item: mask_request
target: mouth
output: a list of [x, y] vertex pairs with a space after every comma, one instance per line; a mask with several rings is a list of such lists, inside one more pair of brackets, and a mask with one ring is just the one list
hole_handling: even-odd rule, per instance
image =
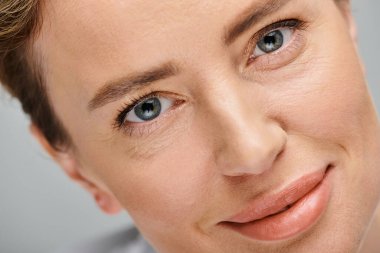
[[264, 241], [272, 241], [288, 239], [302, 233], [312, 227], [327, 208], [331, 193], [331, 183], [330, 176], [333, 166], [329, 165], [323, 169], [304, 176], [289, 185], [284, 189], [277, 193], [264, 196], [250, 202], [247, 207], [232, 217], [217, 224], [237, 232], [252, 239]]

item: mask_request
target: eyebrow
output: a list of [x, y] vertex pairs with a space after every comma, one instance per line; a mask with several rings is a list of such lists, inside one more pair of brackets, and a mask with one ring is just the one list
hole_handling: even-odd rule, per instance
[[[109, 82], [97, 91], [95, 95], [88, 104], [88, 110], [92, 111], [109, 103], [119, 100], [127, 94], [133, 91], [150, 85], [155, 82], [165, 79], [178, 74], [180, 71], [178, 65], [173, 62], [168, 62], [162, 64], [159, 66], [146, 71], [133, 73], [127, 76]], [[279, 10], [291, 0], [267, 0], [265, 3], [258, 6], [257, 1], [252, 5], [238, 15], [234, 22], [226, 28], [223, 38], [224, 42], [227, 46], [234, 42], [237, 38], [250, 28], [257, 22], [267, 16]]]
[[103, 86], [95, 95], [90, 101], [87, 108], [91, 111], [96, 109], [109, 103], [116, 101], [125, 96], [125, 94], [129, 93], [134, 90], [140, 89], [153, 83], [160, 80], [166, 79], [179, 73], [179, 69], [177, 65], [172, 62], [169, 62], [147, 71], [133, 73], [127, 76], [110, 82]]
[[252, 5], [245, 10], [239, 15], [237, 17], [236, 21], [233, 22], [232, 25], [225, 29], [224, 38], [223, 37], [224, 42], [227, 46], [231, 44], [242, 34], [252, 27], [256, 23], [260, 20], [269, 15], [280, 10], [283, 7], [292, 0], [270, 0], [258, 6], [257, 1]]

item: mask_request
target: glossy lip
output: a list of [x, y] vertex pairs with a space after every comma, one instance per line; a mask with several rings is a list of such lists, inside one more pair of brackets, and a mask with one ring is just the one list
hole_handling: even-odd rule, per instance
[[326, 208], [330, 193], [330, 183], [325, 180], [333, 165], [329, 165], [323, 169], [301, 177], [289, 185], [284, 189], [277, 193], [266, 195], [250, 202], [246, 208], [224, 221], [218, 224], [224, 225], [244, 235], [246, 235], [254, 239], [271, 241], [274, 240], [286, 239], [305, 230], [313, 224], [321, 215]]

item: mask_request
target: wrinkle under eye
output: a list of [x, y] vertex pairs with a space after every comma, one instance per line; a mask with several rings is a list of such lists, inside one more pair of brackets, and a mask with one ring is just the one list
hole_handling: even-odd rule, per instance
[[300, 30], [304, 30], [307, 24], [307, 22], [296, 19], [288, 19], [273, 23], [265, 27], [255, 34], [252, 38], [250, 44], [252, 49], [251, 54], [249, 57], [250, 61], [265, 55], [269, 55], [276, 52], [288, 47], [289, 43], [294, 43], [295, 34], [299, 32]]

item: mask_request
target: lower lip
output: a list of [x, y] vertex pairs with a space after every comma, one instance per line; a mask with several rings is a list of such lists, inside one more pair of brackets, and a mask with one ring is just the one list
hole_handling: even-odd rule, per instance
[[272, 241], [288, 239], [297, 235], [305, 231], [316, 223], [327, 207], [330, 198], [331, 190], [331, 170], [329, 170], [319, 185], [306, 195], [299, 200], [287, 210], [277, 214], [266, 217], [265, 218], [247, 223], [224, 223], [229, 227], [243, 235], [256, 240], [267, 241]]

